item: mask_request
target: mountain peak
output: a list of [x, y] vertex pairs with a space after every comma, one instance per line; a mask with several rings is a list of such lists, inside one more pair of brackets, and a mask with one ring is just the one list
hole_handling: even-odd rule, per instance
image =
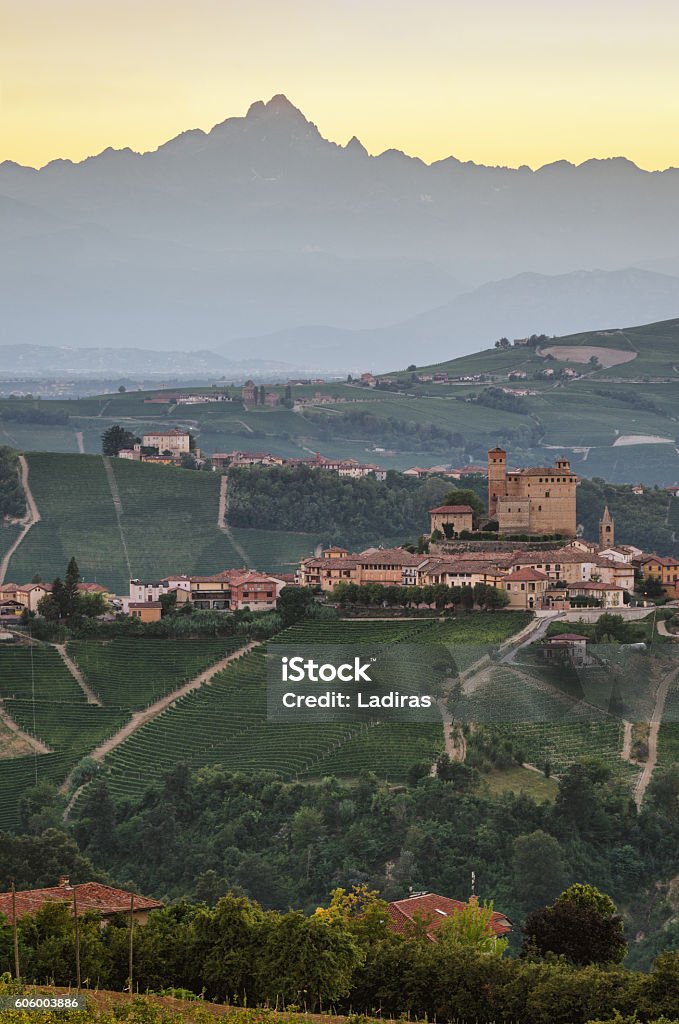
[[353, 136], [346, 145], [344, 149], [348, 152], [351, 152], [362, 155], [368, 156], [368, 152], [360, 141], [356, 136]]
[[249, 119], [256, 119], [265, 116], [271, 116], [293, 118], [296, 120], [306, 121], [304, 114], [289, 101], [285, 95], [281, 94], [276, 94], [266, 103], [260, 100], [253, 103], [248, 110], [246, 117]]

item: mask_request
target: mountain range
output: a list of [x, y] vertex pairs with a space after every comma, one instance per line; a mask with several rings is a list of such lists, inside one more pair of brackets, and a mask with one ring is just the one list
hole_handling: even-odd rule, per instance
[[647, 173], [625, 159], [590, 160], [578, 166], [562, 161], [538, 169], [483, 166], [450, 158], [428, 164], [393, 149], [372, 157], [355, 137], [344, 147], [327, 140], [284, 96], [253, 104], [245, 117], [229, 118], [208, 132], [191, 129], [149, 153], [110, 149], [78, 163], [58, 159], [37, 170], [6, 161], [0, 167], [0, 343], [74, 348], [123, 347], [161, 351], [211, 351], [232, 361], [248, 356], [316, 367], [375, 363], [376, 370], [412, 357], [409, 344], [444, 346], [426, 354], [432, 361], [490, 343], [498, 333], [561, 333], [620, 322], [639, 323], [678, 314], [676, 239], [679, 235], [679, 169]]

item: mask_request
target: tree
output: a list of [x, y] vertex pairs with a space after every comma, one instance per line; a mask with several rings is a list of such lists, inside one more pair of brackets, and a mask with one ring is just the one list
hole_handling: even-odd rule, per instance
[[517, 837], [513, 844], [513, 862], [514, 890], [521, 904], [526, 910], [531, 911], [543, 905], [561, 890], [566, 881], [564, 864], [559, 841], [552, 836], [539, 829], [531, 833]]
[[285, 586], [280, 592], [277, 604], [277, 609], [280, 615], [284, 628], [307, 616], [315, 604], [313, 595], [308, 588]]
[[118, 388], [118, 394], [122, 394], [126, 393], [126, 388], [125, 386], [121, 384]]
[[67, 569], [64, 581], [61, 600], [62, 616], [66, 618], [77, 613], [79, 602], [79, 584], [81, 581], [80, 571], [74, 556], [70, 558]]
[[473, 897], [463, 909], [442, 921], [436, 933], [436, 940], [440, 948], [453, 952], [463, 949], [471, 949], [478, 953], [492, 954], [493, 956], [502, 957], [508, 945], [508, 940], [497, 936], [492, 926], [493, 905], [492, 901], [480, 906]]
[[554, 903], [528, 915], [523, 931], [526, 936], [523, 949], [524, 954], [537, 953], [543, 956], [551, 952], [563, 956], [576, 965], [620, 963], [626, 954], [627, 950], [622, 919], [617, 913], [613, 900], [591, 885], [575, 884], [563, 892]]
[[469, 488], [450, 490], [443, 499], [442, 505], [469, 505], [472, 509], [476, 516], [485, 514], [485, 506], [475, 491]]
[[107, 456], [116, 457], [121, 450], [132, 448], [136, 440], [134, 435], [131, 431], [127, 430], [118, 424], [115, 424], [105, 430], [101, 437], [102, 443], [102, 453]]

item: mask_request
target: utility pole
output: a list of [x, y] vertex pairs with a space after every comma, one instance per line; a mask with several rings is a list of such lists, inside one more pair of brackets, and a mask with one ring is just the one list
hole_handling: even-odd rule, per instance
[[74, 917], [75, 939], [76, 978], [77, 988], [77, 992], [80, 993], [81, 987], [80, 945], [79, 922], [77, 900], [77, 885], [73, 886], [73, 909]]
[[134, 894], [131, 894], [130, 900], [129, 923], [129, 937], [128, 960], [128, 983], [130, 995], [132, 995], [133, 989], [133, 946], [134, 924]]
[[15, 980], [20, 980], [20, 965], [18, 939], [16, 905], [16, 896], [15, 881], [12, 880], [11, 898], [12, 910], [12, 923], [14, 954], [15, 976]]

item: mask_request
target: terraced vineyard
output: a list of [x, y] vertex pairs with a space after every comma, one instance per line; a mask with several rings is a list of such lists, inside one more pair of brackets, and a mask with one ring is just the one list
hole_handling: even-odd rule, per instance
[[243, 643], [238, 638], [226, 638], [219, 640], [189, 640], [175, 641], [144, 639], [116, 639], [110, 642], [82, 641], [73, 642], [68, 645], [68, 652], [97, 696], [105, 705], [120, 704], [132, 710], [144, 708], [166, 693], [173, 691], [220, 659], [229, 654]]
[[25, 732], [39, 740], [49, 748], [49, 753], [36, 752], [23, 757], [0, 760], [0, 829], [13, 827], [17, 824], [19, 799], [27, 787], [44, 780], [59, 784], [75, 764], [93, 747], [117, 729], [129, 716], [127, 709], [116, 703], [104, 708], [88, 704], [85, 695], [66, 667], [55, 649], [44, 645], [0, 647], [0, 696], [5, 711]]
[[[181, 698], [156, 719], [139, 730], [106, 758], [113, 789], [120, 794], [143, 790], [152, 778], [158, 778], [178, 760], [185, 760], [193, 769], [215, 764], [242, 771], [268, 769], [287, 778], [307, 778], [333, 774], [352, 777], [367, 769], [386, 779], [402, 780], [415, 762], [433, 761], [443, 748], [442, 726], [434, 723], [396, 725], [379, 722], [329, 724], [273, 722], [267, 720], [265, 655], [263, 646], [246, 655], [215, 676], [210, 685]], [[451, 646], [500, 642], [525, 625], [528, 615], [471, 615], [452, 620], [351, 621], [299, 624], [279, 634], [272, 643], [318, 644], [439, 643]]]

